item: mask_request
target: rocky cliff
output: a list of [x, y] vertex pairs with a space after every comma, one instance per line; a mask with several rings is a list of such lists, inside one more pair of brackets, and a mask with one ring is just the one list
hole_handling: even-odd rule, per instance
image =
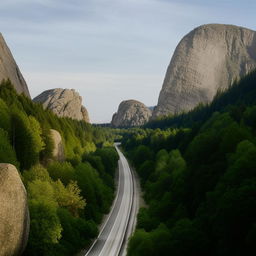
[[6, 43], [3, 37], [0, 32], [0, 83], [3, 79], [7, 79], [9, 78], [12, 83], [17, 91], [19, 93], [23, 93], [29, 97], [30, 99], [30, 96], [28, 88], [26, 83], [13, 57], [11, 52]]
[[64, 89], [56, 88], [58, 89], [53, 89], [45, 91], [33, 99], [34, 102], [38, 102], [43, 104], [44, 108], [47, 108], [51, 110], [56, 114], [61, 117], [67, 117], [78, 120], [83, 120], [87, 122], [89, 122], [89, 118], [88, 113], [84, 106], [82, 106], [82, 97], [73, 89]]
[[85, 122], [89, 123], [90, 122], [88, 110], [83, 106], [81, 107], [82, 117], [84, 118], [82, 118]]
[[21, 255], [23, 250], [24, 250], [28, 239], [29, 229], [29, 216], [27, 200], [27, 196], [25, 188], [21, 180], [18, 172], [15, 166], [8, 164], [0, 164], [0, 218], [1, 222], [0, 229], [0, 256], [12, 256]]
[[191, 109], [201, 102], [205, 103], [212, 100], [218, 89], [222, 89], [226, 88], [236, 79], [240, 78], [256, 67], [256, 32], [245, 28], [229, 25], [212, 24], [201, 26], [195, 29], [183, 38], [176, 49], [169, 65], [159, 97], [157, 106], [153, 112], [153, 117], [161, 115], [166, 115], [170, 113], [178, 113], [182, 111], [186, 111]]
[[115, 127], [124, 127], [139, 126], [143, 125], [148, 121], [152, 114], [151, 110], [142, 103], [138, 101], [134, 100], [128, 100], [126, 101], [122, 101], [119, 106], [118, 108], [118, 112], [113, 115], [111, 125]]

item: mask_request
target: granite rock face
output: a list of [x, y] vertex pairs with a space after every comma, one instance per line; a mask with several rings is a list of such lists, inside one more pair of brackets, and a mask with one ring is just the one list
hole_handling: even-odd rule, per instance
[[53, 129], [50, 129], [51, 137], [52, 138], [54, 147], [53, 148], [53, 153], [52, 153], [54, 160], [60, 161], [64, 161], [65, 160], [64, 147], [62, 140], [62, 138], [59, 132]]
[[90, 122], [88, 110], [83, 106], [82, 105], [81, 109], [83, 120], [88, 123]]
[[248, 29], [231, 25], [211, 24], [198, 27], [184, 37], [177, 46], [167, 70], [162, 89], [160, 93], [157, 106], [153, 112], [153, 118], [162, 115], [166, 115], [172, 113], [179, 113], [183, 111], [187, 111], [193, 108], [200, 103], [210, 102], [215, 95], [218, 89], [224, 89], [231, 85], [234, 80], [240, 78], [245, 75], [250, 71], [256, 68], [256, 32]]
[[11, 52], [6, 43], [1, 33], [0, 34], [0, 83], [3, 79], [7, 79], [9, 78], [18, 93], [23, 93], [30, 98], [30, 96], [28, 88], [26, 83], [13, 57]]
[[33, 99], [34, 102], [42, 103], [43, 107], [51, 110], [56, 114], [61, 117], [67, 117], [78, 120], [83, 120], [87, 122], [89, 122], [89, 116], [87, 111], [83, 105], [82, 107], [82, 97], [73, 89], [66, 89], [56, 88], [58, 89], [53, 89], [45, 91]]
[[29, 230], [29, 214], [27, 200], [27, 194], [24, 186], [21, 180], [18, 172], [15, 166], [8, 164], [1, 163], [0, 166], [0, 218], [1, 222], [0, 229], [0, 256], [12, 256], [21, 255], [26, 246], [28, 238]]
[[151, 110], [142, 103], [138, 101], [134, 100], [128, 100], [126, 101], [122, 101], [119, 106], [118, 108], [118, 112], [113, 115], [111, 125], [115, 127], [126, 127], [139, 126], [143, 125], [148, 121], [152, 114]]

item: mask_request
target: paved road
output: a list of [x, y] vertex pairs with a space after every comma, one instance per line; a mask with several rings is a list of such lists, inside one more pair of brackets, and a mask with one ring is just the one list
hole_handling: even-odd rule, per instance
[[139, 198], [134, 181], [134, 177], [131, 171], [128, 163], [126, 159], [118, 147], [118, 144], [115, 144], [115, 146], [120, 158], [118, 163], [119, 165], [119, 172], [118, 185], [116, 197], [111, 211], [104, 225], [103, 226], [99, 235], [85, 256], [117, 256], [126, 254], [127, 242], [128, 238], [133, 231], [135, 224], [136, 220], [136, 216], [138, 209], [138, 202]]

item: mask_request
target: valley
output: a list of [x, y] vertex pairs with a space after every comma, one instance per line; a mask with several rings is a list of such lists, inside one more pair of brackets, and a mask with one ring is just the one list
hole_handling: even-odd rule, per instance
[[[27, 28], [34, 33], [29, 36], [21, 28], [24, 22], [20, 23], [18, 34], [9, 37], [20, 62], [27, 58], [27, 71], [22, 74], [2, 34], [0, 38], [0, 256], [206, 256], [238, 256], [256, 255], [256, 31], [242, 26], [216, 23], [202, 24], [201, 19], [209, 21], [210, 12], [205, 15], [196, 15], [189, 9], [195, 5], [165, 1], [147, 0], [140, 4], [135, 1], [107, 1], [76, 1], [77, 6], [67, 0], [59, 4], [55, 1], [26, 1], [25, 6], [36, 5], [36, 24]], [[39, 36], [33, 35], [41, 25], [40, 18], [49, 16], [54, 21], [63, 7], [65, 16], [60, 21], [39, 30]], [[53, 28], [59, 44], [44, 45], [50, 38], [41, 36]], [[169, 64], [164, 75], [158, 66], [167, 55]], [[162, 86], [156, 96], [154, 82], [158, 79], [162, 73]], [[25, 80], [26, 75], [31, 82], [37, 76], [40, 85], [28, 84]], [[27, 47], [31, 47], [31, 54], [20, 56]], [[58, 65], [51, 64], [53, 56], [58, 56]], [[81, 23], [69, 23], [70, 19], [83, 19]], [[188, 22], [185, 29], [179, 22], [184, 19]], [[94, 113], [101, 117], [101, 122], [96, 123]], [[71, 18], [68, 13], [84, 13]], [[162, 14], [156, 19], [152, 19], [156, 12]], [[143, 17], [146, 28], [138, 22]], [[182, 17], [180, 9], [189, 11]], [[24, 38], [29, 38], [28, 46], [23, 42]], [[167, 48], [172, 50], [171, 59], [167, 52]], [[11, 3], [23, 8], [15, 0]], [[165, 22], [174, 16], [172, 23]], [[49, 57], [47, 65], [42, 60]], [[41, 16], [41, 9], [48, 12]], [[128, 20], [125, 11], [130, 11]]]

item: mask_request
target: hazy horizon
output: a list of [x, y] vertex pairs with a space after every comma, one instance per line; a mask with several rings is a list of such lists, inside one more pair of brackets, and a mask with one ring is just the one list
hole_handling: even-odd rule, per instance
[[198, 0], [191, 1], [185, 0], [179, 1], [157, 0], [76, 0], [72, 1], [64, 0], [11, 0], [0, 5], [1, 17], [1, 31], [16, 60], [27, 83], [32, 97], [36, 96], [45, 90], [55, 88], [74, 88], [83, 98], [83, 103], [89, 111], [91, 121], [95, 123], [104, 123], [110, 121], [121, 100], [134, 99], [141, 101], [148, 106], [156, 105], [166, 70], [174, 50], [180, 40], [194, 28], [203, 24], [214, 23], [232, 24], [256, 30], [254, 14], [256, 3], [252, 1], [222, 1], [218, 0], [213, 2]]

